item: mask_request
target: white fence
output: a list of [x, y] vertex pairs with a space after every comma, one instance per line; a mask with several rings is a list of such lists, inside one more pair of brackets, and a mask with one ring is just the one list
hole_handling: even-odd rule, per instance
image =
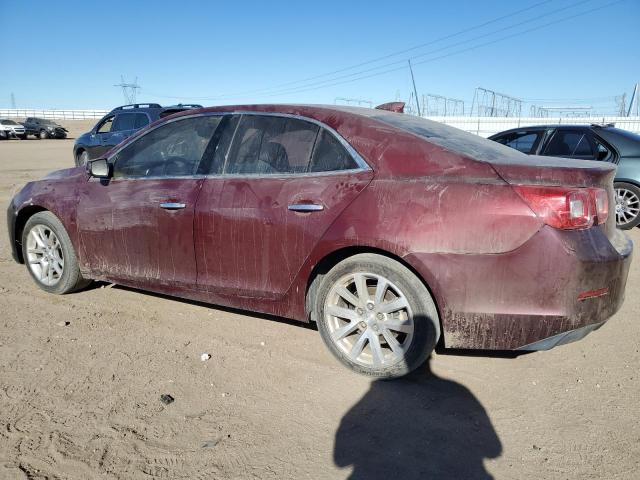
[[95, 119], [101, 118], [110, 110], [54, 110], [32, 109], [0, 109], [0, 117], [5, 117], [22, 119], [28, 117], [33, 117], [49, 119], [76, 120]]
[[640, 117], [618, 117], [600, 116], [598, 117], [580, 117], [568, 118], [564, 117], [544, 118], [534, 117], [528, 118], [524, 117], [520, 118], [510, 117], [426, 117], [432, 120], [437, 121], [481, 136], [486, 137], [508, 129], [539, 125], [556, 125], [560, 124], [579, 125], [588, 125], [594, 123], [614, 123], [616, 127], [640, 134]]
[[[615, 123], [616, 127], [640, 134], [640, 117], [622, 117], [600, 116], [569, 118], [564, 117], [546, 118], [532, 117], [528, 118], [500, 117], [472, 117], [464, 116], [458, 117], [449, 116], [445, 117], [427, 117], [427, 118], [485, 137], [508, 129], [539, 125], [571, 124], [582, 125], [594, 123]], [[22, 119], [28, 117], [69, 120], [99, 119], [106, 114], [109, 110], [52, 110], [30, 109], [0, 109], [0, 117], [5, 117]]]

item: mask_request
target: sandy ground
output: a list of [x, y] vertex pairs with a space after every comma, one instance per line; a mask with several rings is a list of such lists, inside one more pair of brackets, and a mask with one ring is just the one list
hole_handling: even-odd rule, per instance
[[[167, 298], [128, 289], [100, 285], [69, 296], [50, 296], [34, 286], [23, 266], [11, 261], [6, 230], [0, 233], [0, 479], [154, 479], [284, 479], [374, 478], [638, 479], [640, 474], [640, 336], [640, 261], [636, 255], [629, 278], [626, 304], [608, 324], [582, 341], [550, 351], [509, 358], [440, 353], [432, 357], [429, 368], [398, 382], [373, 382], [343, 369], [326, 351], [315, 329], [278, 319]], [[54, 169], [72, 165], [71, 141], [0, 141], [0, 200], [3, 206], [21, 185]], [[161, 394], [171, 394], [176, 400], [167, 406], [160, 402]], [[640, 240], [640, 229], [629, 233], [637, 244]], [[212, 354], [210, 361], [199, 360], [203, 351]]]

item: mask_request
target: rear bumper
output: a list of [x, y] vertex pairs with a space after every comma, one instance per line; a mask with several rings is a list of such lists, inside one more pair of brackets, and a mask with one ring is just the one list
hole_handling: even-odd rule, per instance
[[596, 227], [580, 231], [562, 231], [545, 226], [523, 245], [514, 251], [497, 255], [447, 254], [412, 254], [406, 258], [432, 285], [440, 310], [445, 347], [458, 348], [509, 350], [516, 349], [544, 349], [579, 339], [599, 327], [622, 306], [633, 246], [630, 240], [620, 231], [616, 230], [607, 238], [604, 228]]
[[562, 333], [553, 336], [518, 348], [515, 350], [529, 351], [548, 350], [557, 346], [574, 342], [580, 340], [590, 333], [600, 328], [605, 322], [588, 325], [577, 329]]

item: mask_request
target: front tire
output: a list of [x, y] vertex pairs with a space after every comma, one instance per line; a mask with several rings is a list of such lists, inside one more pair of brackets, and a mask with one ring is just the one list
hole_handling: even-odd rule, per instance
[[88, 163], [89, 159], [89, 155], [87, 151], [83, 150], [82, 152], [76, 155], [76, 166], [84, 166]]
[[39, 139], [48, 139], [49, 137], [49, 135], [47, 131], [43, 129], [44, 130], [40, 130], [39, 135]]
[[387, 257], [375, 254], [366, 253], [352, 256], [339, 263], [322, 278], [315, 299], [314, 315], [323, 341], [338, 360], [355, 372], [377, 378], [394, 378], [406, 375], [424, 363], [435, 347], [440, 335], [439, 319], [436, 306], [427, 288], [407, 267]]
[[83, 278], [80, 272], [76, 254], [67, 232], [60, 220], [50, 212], [44, 211], [35, 214], [26, 221], [22, 237], [22, 248], [24, 261], [31, 276], [40, 288], [50, 293], [57, 294], [70, 293], [86, 286], [91, 282]]
[[624, 230], [628, 230], [636, 226], [640, 223], [640, 188], [632, 184], [624, 182], [616, 182], [614, 185], [616, 204], [615, 208], [616, 218], [616, 223], [618, 228]]

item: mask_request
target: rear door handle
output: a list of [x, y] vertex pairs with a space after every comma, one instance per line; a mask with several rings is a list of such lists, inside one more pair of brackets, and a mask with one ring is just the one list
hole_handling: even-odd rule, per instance
[[185, 203], [166, 202], [164, 203], [160, 203], [160, 207], [167, 210], [176, 210], [183, 209], [187, 206], [186, 205]]
[[306, 203], [300, 203], [298, 204], [292, 204], [288, 205], [288, 210], [299, 212], [311, 212], [320, 211], [324, 210], [324, 206], [320, 204]]

